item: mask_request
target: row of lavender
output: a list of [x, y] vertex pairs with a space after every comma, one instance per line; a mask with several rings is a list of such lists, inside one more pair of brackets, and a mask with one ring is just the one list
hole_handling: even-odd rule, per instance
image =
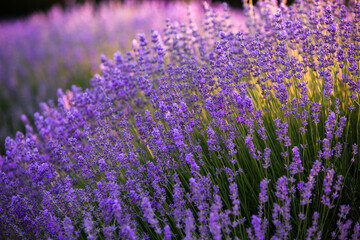
[[[39, 111], [38, 104], [49, 99], [53, 99], [58, 88], [68, 89], [73, 84], [83, 87], [89, 87], [89, 79], [98, 70], [98, 60], [101, 53], [111, 54], [118, 50], [126, 50], [132, 48], [129, 39], [135, 38], [138, 32], [149, 32], [154, 25], [161, 29], [165, 26], [164, 19], [169, 16], [178, 21], [186, 21], [187, 6], [180, 2], [175, 2], [170, 6], [157, 2], [149, 3], [145, 2], [140, 5], [135, 5], [130, 3], [120, 4], [111, 2], [107, 4], [102, 4], [97, 7], [89, 4], [78, 6], [65, 10], [56, 7], [46, 14], [39, 13], [32, 16], [27, 19], [0, 23], [0, 83], [1, 87], [0, 92], [0, 144], [4, 145], [6, 136], [15, 136], [15, 132], [21, 129], [22, 124], [19, 117], [24, 113], [31, 117], [35, 111]], [[192, 7], [195, 12], [201, 12], [201, 6], [192, 3]], [[152, 13], [156, 10], [157, 14]]]
[[290, 7], [282, 5], [278, 8], [268, 2], [260, 2], [258, 6], [246, 6], [247, 32], [234, 32], [227, 11], [219, 15], [205, 4], [205, 17], [200, 29], [194, 22], [190, 13], [188, 23], [179, 25], [168, 22], [163, 34], [153, 31], [149, 42], [142, 33], [133, 44], [133, 51], [123, 54], [115, 52], [113, 61], [102, 56], [102, 75], [96, 75], [91, 81], [92, 87], [83, 91], [76, 87], [65, 93], [58, 91], [58, 105], [41, 104], [41, 113], [35, 114], [36, 131], [26, 122], [26, 135], [18, 133], [15, 139], [6, 138], [7, 154], [0, 159], [0, 228], [3, 238], [109, 239], [360, 239], [360, 176], [358, 147], [360, 118], [358, 100], [360, 89], [359, 75], [360, 5], [349, 2], [346, 7], [337, 2], [299, 2]]

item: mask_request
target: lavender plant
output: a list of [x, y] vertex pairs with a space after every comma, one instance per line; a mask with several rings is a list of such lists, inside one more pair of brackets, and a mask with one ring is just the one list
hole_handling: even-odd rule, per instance
[[1, 157], [0, 214], [2, 238], [112, 239], [359, 239], [359, 158], [358, 154], [359, 132], [359, 85], [358, 78], [359, 34], [358, 27], [360, 4], [350, 2], [346, 7], [338, 2], [313, 2], [299, 1], [289, 8], [283, 4], [276, 6], [268, 2], [261, 2], [256, 6], [246, 6], [248, 20], [247, 31], [234, 31], [226, 9], [221, 15], [204, 4], [205, 17], [201, 26], [195, 26], [191, 16], [186, 24], [173, 24], [168, 20], [162, 35], [153, 30], [150, 41], [142, 33], [133, 44], [133, 50], [122, 54], [118, 51], [111, 60], [102, 55], [102, 75], [96, 75], [91, 81], [92, 87], [83, 91], [77, 86], [66, 92], [58, 91], [58, 105], [42, 103], [40, 113], [35, 114], [35, 130], [24, 117], [27, 134], [17, 133], [15, 138], [6, 140], [6, 155]]

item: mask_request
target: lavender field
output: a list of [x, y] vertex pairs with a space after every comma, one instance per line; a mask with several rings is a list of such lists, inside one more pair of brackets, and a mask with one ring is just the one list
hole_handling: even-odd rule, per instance
[[[0, 101], [3, 113], [1, 128], [4, 134], [13, 135], [23, 121], [25, 130], [5, 139], [5, 154], [0, 157], [0, 239], [272, 239], [360, 239], [360, 176], [358, 146], [360, 142], [359, 70], [360, 44], [360, 3], [352, 1], [299, 0], [290, 6], [272, 1], [258, 1], [256, 5], [245, 2], [243, 11], [229, 9], [227, 5], [219, 6], [175, 3], [156, 6], [162, 14], [156, 15], [150, 9], [154, 6], [104, 5], [97, 10], [88, 5], [65, 11], [54, 9], [47, 15], [36, 15], [24, 21], [0, 25], [0, 79], [3, 84]], [[33, 31], [23, 31], [27, 23]]]

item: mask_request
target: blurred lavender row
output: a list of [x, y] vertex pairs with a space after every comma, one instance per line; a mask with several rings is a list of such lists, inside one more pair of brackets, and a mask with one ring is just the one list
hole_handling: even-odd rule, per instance
[[[89, 79], [98, 69], [100, 53], [111, 54], [119, 50], [124, 51], [131, 48], [131, 39], [136, 38], [136, 33], [143, 32], [149, 34], [152, 28], [162, 29], [165, 25], [165, 20], [169, 15], [173, 21], [185, 22], [188, 5], [182, 2], [174, 2], [170, 4], [158, 2], [144, 2], [139, 5], [129, 2], [122, 4], [118, 2], [108, 2], [96, 6], [91, 4], [78, 5], [68, 9], [64, 10], [58, 6], [51, 9], [47, 14], [37, 13], [26, 19], [0, 23], [0, 144], [2, 149], [6, 136], [14, 136], [15, 132], [24, 128], [20, 119], [22, 114], [26, 114], [31, 119], [34, 112], [38, 111], [39, 102], [55, 99], [57, 88], [69, 89], [73, 84], [84, 88], [89, 86]], [[192, 2], [191, 7], [196, 20], [202, 16], [201, 5]]]

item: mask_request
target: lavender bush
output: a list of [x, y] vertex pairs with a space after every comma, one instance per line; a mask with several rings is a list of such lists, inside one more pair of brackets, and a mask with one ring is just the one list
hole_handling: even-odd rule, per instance
[[299, 2], [288, 8], [283, 4], [276, 6], [268, 2], [259, 2], [257, 6], [246, 5], [247, 31], [233, 31], [227, 11], [220, 15], [205, 4], [205, 17], [201, 26], [195, 24], [190, 13], [187, 24], [172, 24], [169, 20], [162, 35], [154, 30], [149, 40], [141, 33], [133, 44], [133, 51], [124, 53], [116, 52], [112, 61], [102, 56], [102, 75], [96, 75], [91, 81], [92, 87], [83, 91], [77, 87], [65, 92], [58, 90], [58, 105], [51, 103], [41, 105], [41, 113], [35, 113], [35, 130], [23, 116], [27, 134], [17, 133], [16, 139], [6, 138], [7, 153], [0, 159], [0, 225], [2, 238], [41, 239], [308, 239], [359, 239], [360, 231], [359, 221], [360, 189], [358, 144], [359, 140], [359, 36], [360, 4], [351, 2], [346, 7], [338, 2]]

